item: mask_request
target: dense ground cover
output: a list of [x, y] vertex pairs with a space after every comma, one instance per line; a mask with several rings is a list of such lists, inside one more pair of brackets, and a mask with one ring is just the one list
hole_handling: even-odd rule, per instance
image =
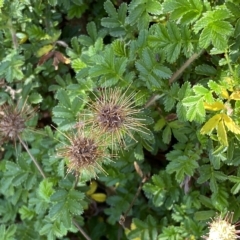
[[[240, 81], [239, 53], [240, 43], [240, 1], [160, 0], [104, 1], [84, 0], [8, 1], [0, 0], [0, 135], [1, 139], [0, 184], [0, 240], [21, 239], [126, 239], [193, 240], [208, 236], [208, 221], [218, 213], [223, 215], [216, 218], [216, 223], [222, 223], [222, 218], [229, 222], [237, 222], [240, 217], [239, 195], [240, 185], [240, 151], [239, 147]], [[223, 233], [223, 239], [235, 239], [235, 229], [230, 227], [234, 233]]]

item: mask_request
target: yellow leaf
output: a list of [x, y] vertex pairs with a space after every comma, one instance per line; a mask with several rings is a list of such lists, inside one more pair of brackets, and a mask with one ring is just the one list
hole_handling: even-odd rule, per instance
[[223, 121], [222, 119], [221, 121], [219, 121], [217, 128], [217, 134], [219, 142], [225, 146], [228, 146], [228, 143], [226, 131]]
[[36, 54], [37, 57], [40, 57], [46, 54], [52, 50], [54, 46], [49, 44], [50, 45], [46, 45], [39, 49]]
[[239, 100], [240, 100], [240, 91], [235, 91], [230, 95], [230, 99]]
[[215, 127], [216, 129], [216, 127], [221, 119], [221, 114], [217, 114], [215, 115], [207, 121], [201, 129], [200, 132], [202, 134], [210, 134]]
[[240, 128], [230, 117], [225, 114], [222, 113], [221, 116], [222, 114], [222, 118], [224, 121], [224, 123], [228, 129], [230, 131], [236, 134], [240, 134]]
[[107, 197], [107, 195], [103, 193], [94, 193], [93, 195], [92, 193], [90, 197], [97, 202], [105, 202]]
[[223, 98], [228, 99], [229, 97], [228, 91], [226, 89], [222, 88], [221, 95]]
[[96, 190], [98, 185], [96, 181], [92, 181], [90, 184], [89, 188], [90, 186], [90, 189], [86, 192], [86, 196], [87, 194], [88, 196], [93, 194]]
[[26, 33], [19, 32], [17, 33], [16, 34], [17, 38], [19, 39], [19, 43], [21, 44], [25, 43], [28, 39], [28, 35], [24, 34]]
[[135, 224], [132, 222], [130, 228], [132, 229], [130, 230], [135, 230], [137, 228]]
[[204, 104], [204, 108], [207, 110], [215, 111], [222, 110], [225, 108], [224, 104], [220, 102], [216, 102], [211, 104], [205, 103]]

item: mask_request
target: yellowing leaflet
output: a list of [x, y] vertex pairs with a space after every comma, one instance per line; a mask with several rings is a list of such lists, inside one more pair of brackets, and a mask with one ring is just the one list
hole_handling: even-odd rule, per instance
[[219, 102], [216, 102], [211, 104], [205, 103], [204, 104], [204, 108], [207, 110], [216, 111], [223, 110], [225, 107], [223, 103]]
[[88, 195], [92, 195], [96, 190], [98, 185], [96, 181], [92, 181], [90, 184], [89, 188], [90, 186], [90, 189], [85, 193]]
[[236, 124], [230, 117], [225, 114], [222, 113], [221, 116], [222, 114], [222, 118], [224, 121], [224, 123], [228, 129], [230, 131], [236, 134], [240, 134], [240, 129], [238, 125], [236, 125]]
[[228, 143], [226, 131], [223, 121], [222, 119], [221, 121], [219, 121], [217, 128], [217, 133], [219, 141], [225, 146], [228, 146]]
[[226, 89], [222, 88], [221, 96], [226, 99], [230, 98], [229, 97], [228, 91]]
[[95, 193], [91, 195], [91, 198], [97, 202], [105, 202], [107, 197], [106, 194], [102, 193]]
[[234, 92], [230, 95], [230, 99], [236, 100], [240, 100], [240, 91], [236, 91]]
[[202, 134], [210, 134], [213, 130], [213, 129], [217, 127], [218, 124], [221, 119], [221, 114], [217, 114], [215, 115], [207, 121], [201, 129], [200, 132]]

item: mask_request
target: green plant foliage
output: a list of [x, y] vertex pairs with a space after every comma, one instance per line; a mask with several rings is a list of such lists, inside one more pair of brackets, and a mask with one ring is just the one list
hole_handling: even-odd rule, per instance
[[21, 68], [24, 63], [23, 58], [22, 56], [17, 54], [16, 51], [13, 51], [3, 59], [1, 65], [0, 64], [1, 77], [4, 77], [8, 82], [12, 82], [14, 81], [23, 79], [24, 76], [22, 71]]
[[125, 28], [126, 29], [128, 25], [128, 23], [126, 18], [127, 10], [127, 4], [124, 3], [123, 2], [117, 12], [111, 1], [106, 1], [104, 4], [104, 8], [108, 15], [108, 17], [102, 18], [101, 22], [102, 26], [106, 27], [106, 28], [110, 29], [110, 34], [115, 37], [119, 37], [125, 34], [126, 34]]
[[58, 217], [59, 222], [62, 222], [65, 227], [68, 228], [71, 226], [71, 217], [70, 213], [74, 214], [75, 215], [80, 215], [83, 211], [81, 204], [81, 200], [82, 200], [84, 196], [82, 192], [78, 192], [75, 190], [71, 190], [68, 192], [65, 190], [59, 190], [52, 195], [50, 200], [54, 203], [49, 212], [49, 216], [53, 219], [57, 219]]
[[135, 225], [136, 229], [132, 230], [128, 235], [128, 238], [131, 239], [139, 238], [142, 239], [157, 239], [158, 234], [157, 229], [157, 223], [155, 219], [154, 219], [150, 214], [145, 221], [142, 221], [138, 219], [133, 219], [133, 224]]
[[198, 20], [194, 26], [194, 30], [197, 34], [201, 29], [202, 31], [200, 35], [199, 43], [200, 47], [205, 48], [209, 46], [211, 42], [216, 49], [223, 50], [227, 47], [227, 41], [228, 37], [232, 34], [233, 29], [232, 25], [224, 19], [230, 18], [230, 13], [226, 10], [228, 9], [216, 9], [218, 10], [210, 11], [206, 12], [200, 20]]
[[171, 20], [175, 20], [179, 21], [179, 19], [182, 24], [189, 24], [196, 21], [201, 15], [203, 8], [204, 7], [202, 2], [197, 0], [192, 1], [184, 0], [178, 1], [168, 0], [170, 1], [165, 1], [163, 5], [163, 11], [166, 13], [171, 13], [170, 16]]
[[159, 207], [163, 205], [163, 203], [166, 208], [172, 208], [173, 204], [178, 201], [180, 193], [179, 189], [177, 188], [177, 184], [170, 178], [172, 177], [163, 171], [158, 174], [160, 175], [153, 175], [152, 179], [152, 183], [146, 183], [143, 188], [147, 197], [153, 201], [153, 204], [157, 207]]
[[[240, 62], [240, 9], [238, 1], [162, 0], [139, 0], [123, 1], [97, 0], [0, 1], [0, 143], [0, 240], [85, 239], [121, 239], [196, 240], [208, 235], [208, 221], [218, 212], [227, 219], [226, 212], [233, 212], [233, 224], [240, 220], [239, 192], [240, 188], [240, 137]], [[25, 108], [29, 111], [24, 118]]]
[[16, 227], [14, 225], [10, 226], [7, 229], [6, 227], [3, 223], [0, 227], [0, 230], [2, 235], [0, 239], [3, 240], [8, 240], [6, 239], [12, 240], [14, 239], [14, 235], [16, 231]]

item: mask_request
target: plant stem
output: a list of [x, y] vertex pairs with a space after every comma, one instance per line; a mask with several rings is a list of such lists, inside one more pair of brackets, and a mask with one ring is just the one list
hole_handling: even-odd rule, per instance
[[18, 43], [15, 30], [14, 29], [12, 25], [12, 23], [11, 19], [9, 19], [8, 24], [12, 39], [14, 49], [17, 49], [18, 47]]
[[46, 178], [46, 177], [43, 171], [38, 163], [29, 150], [27, 146], [23, 141], [19, 135], [18, 138], [21, 143], [27, 152], [34, 163], [44, 179]]
[[230, 61], [227, 51], [225, 51], [225, 58], [226, 58], [229, 69], [232, 75], [234, 75], [234, 72], [230, 63]]
[[152, 105], [159, 99], [165, 95], [166, 94], [156, 94], [152, 96], [145, 105], [144, 108], [147, 108]]
[[124, 224], [125, 220], [125, 219], [127, 216], [129, 212], [133, 206], [133, 205], [135, 202], [142, 189], [143, 185], [146, 181], [147, 179], [145, 175], [142, 179], [142, 180], [133, 199], [130, 205], [123, 215], [120, 216], [119, 224], [123, 226], [125, 228]]
[[[34, 163], [44, 179], [46, 179], [46, 177], [43, 171], [38, 163], [29, 150], [27, 146], [23, 141], [19, 135], [18, 138], [21, 143], [27, 152]], [[91, 239], [77, 223], [74, 219], [72, 220], [74, 224], [81, 233], [85, 238], [87, 240], [91, 240]], [[78, 182], [74, 183], [77, 184], [77, 183]]]
[[195, 53], [180, 67], [181, 68], [177, 70], [172, 76], [169, 80], [169, 85], [171, 85], [176, 79], [180, 77], [180, 76], [188, 66], [200, 56], [205, 50], [200, 51], [199, 53]]
[[76, 188], [79, 181], [80, 172], [78, 172], [76, 176], [74, 177], [76, 177], [74, 185], [74, 188]]
[[91, 239], [84, 231], [73, 218], [72, 222], [73, 220], [73, 223], [85, 238], [87, 240], [91, 240]]
[[[171, 85], [175, 80], [179, 78], [186, 68], [202, 54], [205, 50], [203, 50], [198, 53], [194, 53], [179, 69], [175, 72], [169, 80], [169, 85]], [[147, 108], [154, 104], [156, 101], [165, 95], [165, 93], [161, 93], [163, 94], [156, 94], [151, 97], [145, 105], [144, 108]]]

